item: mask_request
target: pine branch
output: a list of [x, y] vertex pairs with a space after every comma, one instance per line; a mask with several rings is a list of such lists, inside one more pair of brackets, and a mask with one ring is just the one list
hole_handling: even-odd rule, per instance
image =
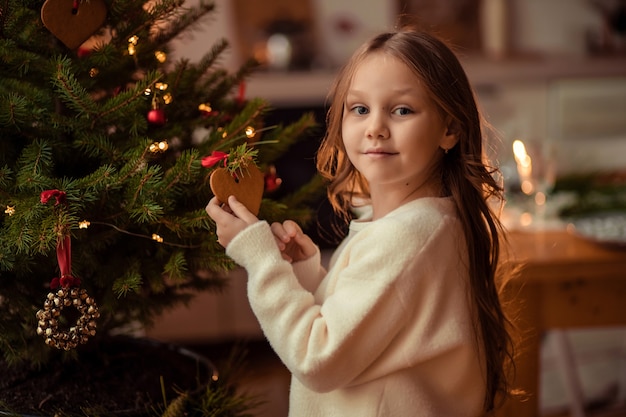
[[119, 119], [120, 111], [132, 109], [132, 105], [145, 97], [145, 92], [147, 88], [152, 88], [163, 76], [157, 71], [153, 71], [146, 74], [145, 77], [132, 88], [122, 92], [106, 101], [100, 108], [96, 108], [92, 114], [93, 122], [100, 121], [105, 124], [110, 118], [115, 117]]
[[78, 81], [75, 77], [72, 71], [72, 64], [69, 58], [60, 56], [56, 62], [56, 72], [52, 80], [55, 87], [56, 92], [60, 94], [60, 98], [74, 110], [77, 112], [77, 116], [87, 116], [96, 114], [97, 110], [96, 104], [89, 93]]
[[317, 126], [313, 113], [306, 113], [296, 122], [286, 127], [279, 125], [277, 129], [270, 131], [266, 134], [265, 139], [270, 141], [277, 140], [277, 145], [270, 147], [264, 147], [259, 149], [259, 159], [266, 161], [273, 161], [286, 152], [296, 141], [305, 137], [305, 133], [310, 132], [313, 128]]
[[254, 121], [261, 115], [268, 105], [263, 99], [253, 99], [248, 102], [243, 110], [220, 132], [215, 132], [212, 136], [209, 141], [214, 147], [215, 150], [225, 150], [247, 141], [244, 131], [248, 126], [254, 125]]
[[315, 175], [310, 181], [299, 188], [293, 193], [282, 198], [280, 202], [288, 207], [306, 207], [319, 200], [325, 195], [327, 183], [321, 176]]
[[52, 149], [47, 143], [42, 140], [35, 140], [33, 143], [25, 148], [18, 161], [18, 167], [16, 179], [23, 189], [26, 188], [33, 190], [40, 191], [52, 185], [49, 177], [52, 173], [54, 165], [52, 154]]
[[154, 37], [154, 42], [159, 45], [167, 43], [175, 38], [181, 33], [186, 32], [195, 28], [203, 17], [215, 10], [214, 2], [208, 2], [204, 0], [201, 0], [197, 6], [195, 7], [182, 10], [177, 14], [176, 19], [168, 19], [169, 16], [162, 18], [162, 20], [167, 20], [165, 28], [159, 31]]
[[1, 79], [10, 79], [9, 75], [14, 76], [17, 74], [22, 76], [29, 75], [47, 77], [51, 70], [49, 61], [37, 53], [27, 50], [21, 49], [14, 40], [0, 38], [0, 60], [3, 64], [0, 68], [0, 74], [7, 75]]
[[198, 72], [203, 75], [207, 74], [210, 69], [215, 65], [217, 61], [227, 49], [229, 45], [227, 39], [219, 39], [213, 44], [211, 48], [200, 60], [197, 66]]
[[5, 22], [9, 12], [9, 0], [4, 0], [0, 2], [0, 37], [3, 37]]

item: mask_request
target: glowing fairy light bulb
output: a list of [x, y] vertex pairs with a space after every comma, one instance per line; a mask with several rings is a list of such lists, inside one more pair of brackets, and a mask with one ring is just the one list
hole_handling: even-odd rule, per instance
[[163, 63], [167, 60], [167, 56], [165, 52], [161, 51], [155, 51], [155, 58], [156, 58], [158, 62]]
[[133, 36], [131, 36], [128, 40], [129, 45], [128, 46], [128, 51], [129, 55], [135, 55], [136, 51], [136, 46], [138, 42], [139, 37], [135, 35]]
[[198, 109], [202, 112], [210, 113], [212, 110], [212, 109], [209, 103], [203, 103], [198, 106]]

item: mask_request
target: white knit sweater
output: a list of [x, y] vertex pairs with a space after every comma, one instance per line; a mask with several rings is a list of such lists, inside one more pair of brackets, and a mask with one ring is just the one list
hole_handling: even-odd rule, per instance
[[236, 236], [227, 248], [227, 254], [248, 271], [248, 297], [265, 335], [278, 355], [292, 373], [289, 417], [326, 417], [448, 417], [480, 415], [485, 392], [485, 369], [472, 319], [468, 290], [467, 255], [463, 234], [450, 199], [422, 198], [408, 203], [376, 221], [352, 221], [348, 235], [333, 256], [328, 274], [321, 266], [319, 253], [305, 261], [291, 264], [282, 258], [266, 221], [255, 223]]

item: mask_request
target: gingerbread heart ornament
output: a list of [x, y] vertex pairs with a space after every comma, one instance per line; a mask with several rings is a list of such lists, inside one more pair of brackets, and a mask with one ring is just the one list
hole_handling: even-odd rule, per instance
[[256, 216], [259, 212], [264, 189], [264, 175], [255, 164], [251, 163], [246, 167], [238, 171], [234, 174], [230, 172], [225, 168], [218, 168], [210, 175], [210, 187], [216, 197], [222, 202], [227, 202], [229, 196], [233, 195], [252, 213]]
[[106, 20], [107, 10], [104, 0], [46, 0], [41, 9], [41, 18], [44, 25], [51, 33], [70, 49], [76, 49], [100, 29]]

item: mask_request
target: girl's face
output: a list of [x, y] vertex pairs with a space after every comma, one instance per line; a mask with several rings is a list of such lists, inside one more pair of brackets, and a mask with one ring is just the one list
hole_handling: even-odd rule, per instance
[[412, 197], [429, 196], [438, 193], [438, 189], [432, 189], [433, 170], [442, 154], [441, 148], [450, 149], [456, 142], [455, 135], [448, 133], [448, 126], [434, 102], [429, 98], [421, 82], [402, 61], [382, 52], [375, 52], [364, 59], [357, 69], [348, 90], [343, 114], [342, 131], [343, 142], [350, 161], [368, 182], [372, 198], [381, 192], [385, 194], [397, 191], [401, 194], [411, 193]]

